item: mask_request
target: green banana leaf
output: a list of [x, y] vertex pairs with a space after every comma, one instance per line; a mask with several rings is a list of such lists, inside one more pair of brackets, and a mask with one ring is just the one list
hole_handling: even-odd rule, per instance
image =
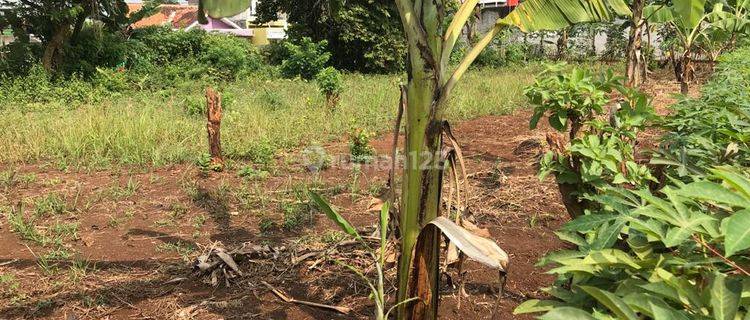
[[205, 24], [207, 23], [206, 16], [217, 18], [230, 17], [241, 13], [251, 6], [251, 0], [200, 0], [199, 2], [198, 19], [200, 23]]
[[527, 0], [522, 3], [506, 17], [498, 20], [497, 24], [508, 26], [516, 26], [524, 32], [530, 32], [542, 30], [558, 30], [579, 23], [605, 21], [609, 21], [613, 19], [617, 16], [631, 16], [632, 13], [624, 0], [559, 0], [555, 1], [543, 0]]

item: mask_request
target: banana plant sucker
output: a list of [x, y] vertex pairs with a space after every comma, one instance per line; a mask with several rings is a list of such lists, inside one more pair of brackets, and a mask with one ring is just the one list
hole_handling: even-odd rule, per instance
[[449, 70], [450, 56], [464, 26], [478, 4], [478, 0], [467, 0], [462, 3], [447, 27], [442, 27], [445, 14], [445, 2], [454, 0], [395, 0], [399, 11], [408, 44], [408, 83], [406, 87], [406, 137], [399, 225], [401, 233], [401, 252], [398, 268], [398, 304], [416, 296], [421, 302], [398, 305], [398, 319], [437, 319], [439, 239], [439, 233], [423, 235], [423, 241], [416, 242], [422, 228], [440, 214], [442, 177], [441, 142], [446, 104], [453, 89], [483, 49], [488, 46], [494, 37], [507, 27], [517, 27], [526, 32], [542, 30], [557, 30], [568, 27], [576, 23], [611, 20], [615, 15], [627, 15], [631, 12], [622, 0], [527, 0], [507, 16], [497, 21], [495, 25], [466, 55], [456, 68]]

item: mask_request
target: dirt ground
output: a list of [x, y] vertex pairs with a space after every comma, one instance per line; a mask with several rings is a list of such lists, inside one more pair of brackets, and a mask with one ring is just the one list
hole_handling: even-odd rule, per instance
[[[383, 194], [388, 172], [387, 165], [364, 165], [359, 169], [334, 161], [332, 167], [320, 173], [311, 173], [304, 163], [303, 149], [278, 156], [266, 179], [238, 177], [237, 172], [245, 163], [230, 163], [226, 172], [202, 174], [193, 164], [154, 169], [132, 168], [91, 172], [63, 172], [51, 164], [0, 166], [0, 171], [15, 171], [16, 182], [0, 185], [0, 205], [7, 205], [0, 223], [0, 319], [40, 318], [56, 319], [371, 319], [373, 307], [366, 284], [351, 272], [334, 263], [335, 252], [292, 263], [286, 255], [240, 262], [244, 276], [215, 287], [191, 275], [193, 259], [212, 244], [230, 248], [246, 243], [270, 247], [297, 257], [334, 247], [345, 239], [332, 222], [309, 206], [303, 190], [319, 189], [359, 228], [368, 229], [377, 222], [377, 214], [368, 210], [374, 199]], [[526, 299], [545, 296], [542, 289], [555, 279], [534, 265], [544, 254], [567, 246], [553, 234], [567, 218], [554, 183], [537, 179], [537, 160], [544, 148], [545, 126], [533, 131], [528, 130], [529, 110], [521, 110], [509, 116], [489, 116], [453, 125], [453, 130], [464, 151], [471, 188], [469, 208], [479, 227], [488, 229], [492, 238], [511, 255], [507, 285], [494, 319], [531, 319], [512, 315], [512, 310]], [[442, 319], [490, 319], [496, 300], [497, 273], [470, 262], [466, 282], [467, 297], [459, 299], [456, 289], [446, 285], [441, 293], [440, 314]], [[37, 215], [38, 232], [57, 239], [46, 242], [22, 239], [22, 235], [11, 230], [8, 210], [28, 216]], [[264, 281], [298, 299], [353, 308], [349, 315], [282, 301], [264, 285]], [[674, 101], [667, 92], [679, 91], [675, 82], [656, 81], [645, 86], [660, 108]], [[379, 155], [389, 154], [390, 134], [372, 142]], [[323, 146], [329, 155], [348, 154], [346, 141]], [[46, 214], [51, 194], [63, 201]], [[75, 232], [60, 232], [60, 225], [78, 223]], [[396, 271], [393, 267], [387, 273], [392, 280]], [[366, 266], [358, 257], [349, 258]]]

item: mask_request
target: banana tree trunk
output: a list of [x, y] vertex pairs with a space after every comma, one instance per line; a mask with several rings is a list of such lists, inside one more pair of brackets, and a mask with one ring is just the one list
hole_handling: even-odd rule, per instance
[[557, 43], [557, 58], [558, 60], [562, 60], [566, 59], [567, 55], [568, 43], [569, 35], [569, 31], [567, 28], [561, 30], [559, 36]]
[[[412, 69], [407, 87], [406, 130], [406, 158], [403, 175], [402, 194], [402, 205], [400, 219], [402, 238], [402, 245], [398, 273], [399, 282], [398, 301], [403, 301], [412, 297], [420, 297], [423, 303], [418, 302], [399, 308], [399, 319], [435, 319], [437, 308], [437, 296], [432, 294], [431, 288], [437, 288], [437, 270], [432, 266], [437, 266], [439, 238], [436, 234], [427, 241], [424, 248], [414, 248], [422, 226], [440, 214], [442, 171], [440, 167], [440, 153], [442, 126], [442, 114], [439, 99], [436, 94], [441, 75], [430, 68]], [[421, 65], [426, 66], [430, 61], [422, 61]], [[418, 259], [412, 259], [416, 250]]]
[[398, 302], [414, 297], [419, 297], [421, 301], [398, 305], [398, 319], [436, 319], [438, 298], [437, 294], [438, 278], [439, 234], [429, 235], [420, 248], [415, 248], [421, 228], [439, 215], [441, 200], [442, 169], [440, 152], [443, 121], [443, 105], [445, 100], [440, 97], [445, 80], [446, 60], [442, 58], [443, 38], [440, 32], [444, 15], [442, 1], [422, 1], [415, 6], [409, 1], [397, 1], [408, 42], [408, 83], [406, 87], [406, 132], [405, 151], [406, 159], [404, 164], [400, 215], [401, 249], [398, 268]]
[[642, 54], [642, 30], [643, 22], [642, 20], [644, 4], [645, 0], [633, 0], [632, 8], [633, 16], [630, 28], [626, 57], [627, 61], [626, 66], [627, 86], [636, 87], [640, 86], [644, 79], [645, 75], [645, 65], [644, 58]]
[[692, 80], [693, 76], [692, 53], [689, 46], [688, 47], [683, 54], [680, 60], [681, 60], [680, 67], [681, 65], [680, 74], [681, 72], [680, 81], [680, 90], [682, 94], [689, 94], [689, 85]]

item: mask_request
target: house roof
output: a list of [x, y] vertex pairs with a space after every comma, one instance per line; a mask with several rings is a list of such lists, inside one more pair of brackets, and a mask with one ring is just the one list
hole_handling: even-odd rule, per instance
[[[140, 28], [150, 26], [162, 26], [166, 25], [176, 29], [186, 28], [197, 21], [197, 6], [185, 5], [180, 5], [164, 4], [159, 6], [156, 13], [137, 22], [132, 26], [135, 28]], [[143, 3], [128, 3], [129, 12], [133, 12], [139, 10], [143, 7]]]
[[[234, 22], [226, 18], [216, 19], [208, 17], [209, 23], [201, 26], [198, 22], [198, 7], [193, 5], [178, 5], [164, 4], [159, 6], [156, 13], [137, 22], [132, 26], [135, 28], [141, 28], [151, 26], [168, 26], [174, 29], [182, 29], [189, 30], [197, 27], [209, 31], [230, 34], [243, 37], [249, 37], [253, 35], [252, 30], [243, 28]], [[140, 3], [128, 3], [129, 12], [133, 12], [141, 9], [144, 5]]]

